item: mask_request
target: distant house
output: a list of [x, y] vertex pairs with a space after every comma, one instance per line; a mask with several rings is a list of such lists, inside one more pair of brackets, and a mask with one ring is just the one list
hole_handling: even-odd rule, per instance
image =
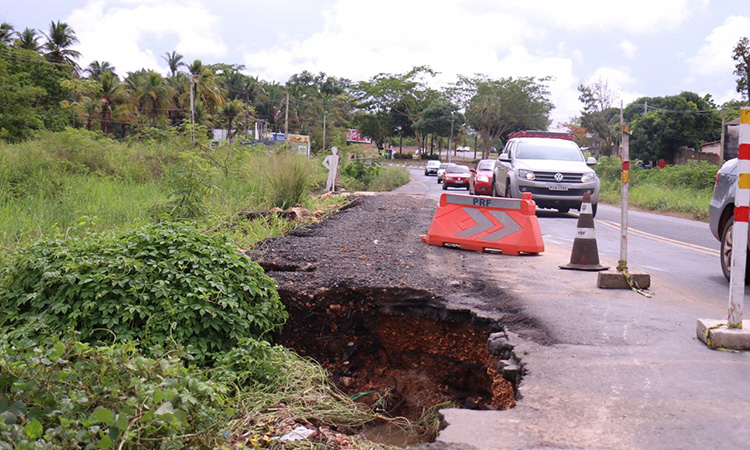
[[725, 128], [725, 144], [723, 154], [723, 161], [734, 158], [738, 157], [739, 137], [739, 126], [740, 122], [738, 118], [726, 123]]

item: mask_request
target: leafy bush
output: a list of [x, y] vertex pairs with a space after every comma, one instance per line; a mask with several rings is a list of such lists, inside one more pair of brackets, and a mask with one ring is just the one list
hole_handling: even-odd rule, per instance
[[227, 385], [209, 379], [195, 369], [184, 366], [179, 358], [167, 355], [151, 358], [141, 355], [133, 343], [97, 347], [70, 339], [62, 340], [53, 338], [42, 344], [27, 339], [10, 342], [4, 339], [0, 343], [0, 449], [158, 449], [215, 448], [223, 442], [221, 431], [235, 413], [226, 402]]
[[265, 336], [282, 326], [287, 316], [271, 278], [265, 275], [261, 267], [236, 250], [236, 246], [219, 236], [209, 236], [190, 226], [165, 223], [82, 238], [41, 240], [18, 251], [0, 277], [0, 309], [6, 313], [0, 318], [0, 325], [15, 331], [15, 335], [40, 335], [77, 330], [85, 341], [138, 340], [147, 348], [171, 345], [191, 346], [199, 363], [210, 363], [215, 353], [228, 351], [244, 338]]

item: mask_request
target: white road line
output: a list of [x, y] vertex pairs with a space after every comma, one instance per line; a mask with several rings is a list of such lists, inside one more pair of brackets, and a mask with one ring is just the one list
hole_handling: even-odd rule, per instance
[[[720, 252], [716, 250], [701, 246], [680, 241], [675, 240], [634, 229], [629, 227], [627, 232], [640, 236], [654, 240], [669, 243], [684, 248], [704, 253], [713, 256], [720, 256]], [[597, 222], [614, 229], [619, 230], [621, 224], [614, 222], [600, 219], [596, 219]]]

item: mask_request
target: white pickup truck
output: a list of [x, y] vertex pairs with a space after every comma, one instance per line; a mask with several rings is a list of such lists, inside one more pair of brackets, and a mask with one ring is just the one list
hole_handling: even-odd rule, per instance
[[569, 134], [543, 131], [520, 131], [510, 135], [496, 165], [493, 180], [493, 196], [502, 196], [510, 198], [522, 198], [523, 193], [530, 193], [538, 208], [554, 208], [565, 214], [571, 209], [580, 209], [584, 193], [591, 193], [592, 213], [596, 215], [600, 182], [596, 174], [590, 167], [596, 165], [596, 159], [591, 157], [586, 160], [580, 149]]

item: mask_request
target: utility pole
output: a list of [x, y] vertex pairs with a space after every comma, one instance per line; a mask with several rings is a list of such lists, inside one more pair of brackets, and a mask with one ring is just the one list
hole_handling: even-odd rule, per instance
[[289, 142], [288, 132], [288, 128], [289, 108], [289, 94], [287, 91], [286, 98], [285, 119], [285, 142]]
[[323, 150], [327, 149], [326, 148], [326, 112], [324, 109], [323, 114]]
[[451, 117], [451, 125], [450, 136], [448, 144], [448, 161], [450, 164], [451, 160], [451, 145], [453, 136], [454, 120], [454, 116], [452, 112]]
[[194, 91], [194, 75], [191, 74], [190, 79], [190, 110], [191, 132], [191, 140], [194, 145], [194, 136], [195, 114]]
[[247, 93], [246, 94], [245, 123], [245, 129], [246, 139], [249, 135], [249, 97]]

